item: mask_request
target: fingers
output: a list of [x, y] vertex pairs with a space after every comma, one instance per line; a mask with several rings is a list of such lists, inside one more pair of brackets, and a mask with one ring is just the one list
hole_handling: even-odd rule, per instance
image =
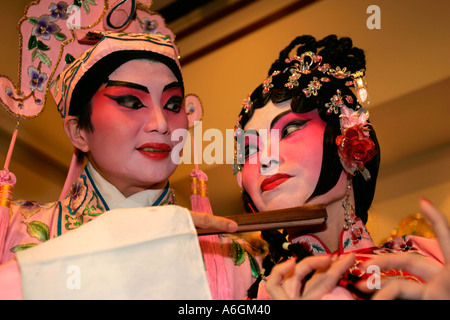
[[333, 281], [337, 282], [342, 275], [355, 263], [356, 259], [355, 254], [353, 253], [349, 253], [338, 259], [336, 261], [332, 266], [327, 272], [328, 274], [333, 276]]
[[304, 298], [313, 299], [319, 299], [324, 295], [330, 292], [336, 285], [339, 280], [342, 276], [355, 262], [355, 255], [352, 253], [345, 255], [338, 259], [334, 263], [333, 259], [331, 266], [326, 271], [322, 273], [317, 275], [311, 279], [312, 284], [305, 292]]
[[[319, 299], [324, 295], [328, 293], [334, 288], [341, 277], [355, 262], [355, 254], [348, 254], [339, 259], [335, 256], [316, 256], [308, 257], [296, 264], [294, 258], [276, 265], [267, 279], [266, 288], [270, 296], [274, 299], [284, 300], [289, 299]], [[302, 298], [301, 291], [305, 277], [314, 271], [318, 272], [311, 280], [313, 283], [304, 294]]]
[[425, 217], [429, 220], [432, 225], [433, 229], [438, 240], [443, 254], [446, 261], [450, 261], [450, 231], [448, 222], [445, 216], [435, 207], [431, 203], [428, 199], [422, 198], [420, 202], [420, 208]]
[[212, 228], [217, 229], [224, 232], [230, 233], [237, 232], [238, 226], [236, 222], [226, 218], [218, 216], [210, 215], [212, 214], [190, 211], [191, 216], [194, 224], [197, 228]]
[[372, 259], [365, 262], [361, 267], [364, 271], [371, 265], [377, 266], [382, 270], [399, 269], [403, 269], [408, 271], [420, 277], [425, 281], [428, 281], [434, 277], [436, 273], [442, 269], [428, 261], [422, 257], [412, 254], [388, 254], [386, 255], [378, 256]]
[[276, 265], [272, 270], [266, 284], [266, 289], [273, 299], [283, 300], [290, 299], [300, 299], [302, 284], [306, 276], [317, 269], [330, 267], [331, 261], [331, 256], [312, 256], [304, 259], [298, 263], [295, 262], [295, 259], [291, 259]]
[[314, 270], [328, 268], [331, 264], [332, 260], [331, 256], [326, 255], [323, 256], [314, 256], [308, 257], [299, 262], [296, 266], [295, 275], [297, 279], [301, 279], [302, 280], [309, 274]]
[[332, 261], [331, 256], [325, 255], [327, 256], [314, 256], [308, 257], [296, 264], [294, 272], [292, 276], [285, 282], [284, 286], [287, 293], [291, 298], [296, 299], [300, 299], [301, 291], [305, 278], [314, 271], [320, 269], [326, 269], [330, 266]]
[[407, 281], [399, 279], [395, 279], [383, 283], [381, 289], [377, 290], [372, 297], [373, 300], [382, 300], [405, 299], [409, 299], [416, 300], [422, 298], [425, 287], [421, 284], [415, 282]]
[[369, 289], [367, 285], [361, 280], [357, 285], [358, 289], [364, 292], [369, 292], [373, 293], [372, 298], [374, 300], [410, 299], [415, 300], [421, 299], [426, 300], [448, 300], [450, 297], [450, 279], [448, 270], [442, 270], [437, 276], [433, 278], [431, 282], [425, 284], [403, 279], [387, 279], [381, 280], [381, 285], [379, 289]]
[[450, 300], [450, 265], [447, 264], [431, 281], [427, 283], [424, 290], [423, 299], [430, 300]]
[[272, 298], [276, 300], [286, 300], [291, 298], [286, 292], [282, 285], [284, 277], [289, 275], [294, 271], [296, 264], [295, 259], [290, 259], [282, 263], [275, 265], [272, 270], [269, 277], [267, 278], [266, 287], [267, 291]]
[[[429, 220], [433, 228], [446, 262], [444, 268], [436, 266], [422, 257], [410, 254], [402, 255], [396, 254], [380, 256], [368, 261], [362, 265], [363, 269], [371, 265], [375, 265], [384, 270], [391, 269], [403, 269], [421, 277], [427, 284], [423, 284], [402, 279], [397, 279], [382, 281], [380, 289], [376, 291], [372, 298], [377, 300], [398, 299], [434, 299], [438, 297], [446, 297], [450, 296], [450, 278], [448, 275], [448, 262], [450, 259], [450, 230], [448, 222], [445, 216], [425, 198], [422, 198], [420, 202], [420, 208], [425, 217]], [[362, 282], [358, 286], [365, 292]]]

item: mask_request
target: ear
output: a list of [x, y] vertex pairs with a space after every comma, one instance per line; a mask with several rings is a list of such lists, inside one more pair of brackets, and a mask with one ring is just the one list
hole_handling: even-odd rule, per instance
[[236, 175], [237, 182], [240, 188], [243, 189], [242, 178], [242, 172], [240, 171], [238, 171]]
[[80, 129], [78, 125], [78, 118], [74, 116], [66, 116], [64, 120], [64, 129], [74, 147], [86, 153], [89, 151], [89, 146], [87, 142], [86, 136], [86, 132], [84, 129]]
[[188, 117], [189, 125], [190, 128], [194, 126], [196, 121], [200, 121], [203, 115], [203, 110], [202, 105], [200, 100], [197, 95], [191, 94], [189, 94], [185, 96], [184, 103], [185, 110]]

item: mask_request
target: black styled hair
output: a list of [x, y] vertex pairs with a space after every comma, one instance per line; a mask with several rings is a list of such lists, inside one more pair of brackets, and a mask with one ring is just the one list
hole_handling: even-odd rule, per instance
[[[307, 52], [311, 52], [322, 57], [321, 67], [327, 66], [335, 71], [350, 74], [366, 68], [365, 52], [359, 48], [354, 47], [351, 39], [347, 37], [339, 38], [335, 35], [328, 36], [318, 41], [310, 35], [305, 35], [296, 38], [284, 49], [280, 53], [278, 59], [274, 61], [268, 72], [268, 77], [272, 76], [270, 89], [266, 94], [263, 90], [265, 85], [261, 84], [251, 93], [250, 97], [252, 104], [249, 110], [243, 109], [240, 114], [239, 124], [243, 129], [252, 116], [255, 109], [262, 108], [270, 101], [276, 103], [291, 100], [291, 110], [296, 113], [304, 113], [317, 109], [319, 115], [326, 124], [323, 142], [323, 154], [320, 177], [316, 186], [308, 201], [327, 192], [335, 186], [339, 178], [343, 168], [339, 158], [336, 143], [336, 137], [341, 134], [339, 112], [330, 112], [329, 104], [330, 100], [339, 90], [342, 97], [346, 99], [346, 105], [355, 110], [357, 109], [357, 99], [351, 88], [350, 78], [330, 76], [326, 75], [321, 68], [311, 68], [310, 73], [303, 74], [297, 79], [298, 84], [289, 88], [285, 86], [292, 74], [289, 70], [294, 67], [298, 60], [289, 59], [291, 52], [297, 47], [294, 55], [299, 56]], [[369, 126], [370, 130], [370, 136], [375, 143], [376, 155], [365, 166], [370, 173], [371, 179], [367, 182], [358, 172], [353, 178], [355, 202], [355, 214], [366, 224], [368, 212], [373, 200], [380, 161], [380, 153], [379, 146], [373, 126]], [[313, 80], [320, 81], [321, 86], [316, 95], [311, 94], [307, 95], [303, 91]], [[247, 192], [243, 190], [244, 207], [248, 213], [257, 210]], [[307, 63], [312, 62], [312, 58], [306, 57]]]

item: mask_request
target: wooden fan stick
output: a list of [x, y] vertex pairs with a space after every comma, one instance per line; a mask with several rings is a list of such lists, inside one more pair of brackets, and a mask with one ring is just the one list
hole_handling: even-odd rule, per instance
[[[224, 217], [234, 221], [238, 224], [238, 230], [235, 232], [240, 232], [259, 231], [263, 230], [296, 227], [305, 227], [323, 224], [327, 218], [327, 213], [324, 205], [314, 205], [310, 206], [306, 206], [260, 212], [228, 216]], [[219, 234], [225, 232], [210, 228], [198, 228], [197, 231], [198, 235]]]

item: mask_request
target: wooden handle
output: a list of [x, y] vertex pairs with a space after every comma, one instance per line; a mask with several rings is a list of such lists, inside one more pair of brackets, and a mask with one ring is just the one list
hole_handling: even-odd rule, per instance
[[[226, 216], [225, 218], [235, 221], [238, 225], [238, 230], [235, 232], [244, 232], [293, 227], [311, 226], [323, 224], [327, 218], [327, 213], [324, 205], [314, 205], [312, 206], [307, 206], [260, 212], [249, 214], [242, 214], [230, 216]], [[198, 228], [197, 231], [198, 235], [219, 234], [225, 232], [211, 228]]]

